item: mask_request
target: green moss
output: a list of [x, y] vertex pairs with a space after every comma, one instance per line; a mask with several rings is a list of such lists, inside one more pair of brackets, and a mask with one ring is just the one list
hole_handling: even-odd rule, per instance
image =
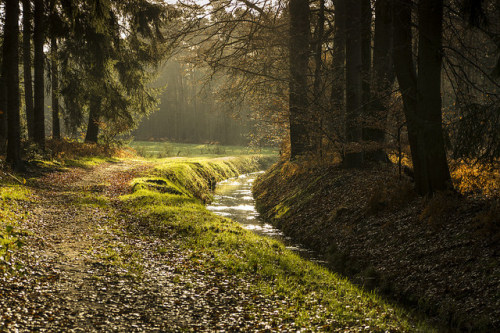
[[109, 199], [103, 196], [98, 195], [94, 194], [81, 193], [80, 195], [74, 197], [73, 202], [74, 204], [81, 205], [91, 206], [104, 208], [108, 206], [109, 202]]
[[22, 185], [0, 185], [0, 199], [5, 200], [29, 201], [30, 190], [26, 187]]
[[19, 226], [19, 221], [25, 218], [24, 209], [22, 203], [30, 200], [31, 191], [23, 185], [4, 184], [6, 183], [0, 185], [0, 274], [15, 269], [18, 265], [12, 262], [12, 253], [20, 248], [23, 244], [21, 238], [24, 233]]
[[117, 162], [118, 160], [114, 158], [103, 157], [97, 156], [93, 156], [95, 157], [83, 157], [75, 159], [67, 159], [63, 160], [62, 164], [65, 166], [70, 167], [91, 168], [100, 164], [108, 162]]

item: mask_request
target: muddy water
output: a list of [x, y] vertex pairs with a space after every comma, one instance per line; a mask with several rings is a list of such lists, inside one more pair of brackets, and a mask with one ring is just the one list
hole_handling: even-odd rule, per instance
[[274, 227], [261, 218], [255, 207], [255, 201], [253, 197], [251, 189], [254, 181], [263, 171], [259, 172], [246, 174], [220, 182], [216, 186], [214, 201], [207, 208], [216, 214], [222, 216], [229, 218], [241, 224], [244, 228], [262, 236], [270, 237], [278, 240], [284, 243], [288, 249], [292, 250], [297, 253], [306, 258], [320, 263], [324, 262], [318, 258], [315, 253], [303, 247], [299, 244], [295, 244], [278, 229]]

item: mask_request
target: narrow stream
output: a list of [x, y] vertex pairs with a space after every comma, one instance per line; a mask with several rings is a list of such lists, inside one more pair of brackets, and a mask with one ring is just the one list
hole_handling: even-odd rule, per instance
[[216, 214], [222, 216], [229, 218], [239, 223], [245, 228], [259, 235], [274, 238], [284, 243], [287, 248], [297, 253], [305, 258], [322, 264], [325, 261], [320, 260], [314, 252], [307, 249], [298, 244], [292, 242], [290, 238], [285, 236], [282, 231], [274, 227], [261, 218], [255, 207], [255, 201], [252, 194], [252, 187], [253, 183], [258, 176], [265, 171], [246, 174], [217, 183], [214, 200], [207, 208]]

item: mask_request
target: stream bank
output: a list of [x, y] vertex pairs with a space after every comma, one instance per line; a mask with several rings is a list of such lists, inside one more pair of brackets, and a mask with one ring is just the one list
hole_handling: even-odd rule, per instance
[[[391, 304], [387, 303], [374, 294], [366, 292], [318, 265], [302, 258], [285, 247], [282, 243], [267, 237], [261, 237], [245, 229], [235, 222], [210, 212], [198, 199], [204, 200], [210, 191], [207, 180], [214, 179], [218, 171], [225, 170], [228, 163], [233, 163], [240, 158], [229, 158], [214, 160], [208, 160], [201, 164], [193, 161], [172, 161], [156, 167], [145, 175], [133, 181], [133, 193], [121, 198], [125, 215], [137, 217], [137, 221], [130, 224], [130, 231], [175, 243], [184, 251], [188, 251], [187, 261], [204, 272], [217, 272], [227, 283], [227, 290], [231, 290], [234, 282], [244, 278], [250, 292], [268, 299], [267, 303], [256, 303], [242, 293], [242, 301], [233, 310], [245, 314], [245, 322], [234, 322], [235, 327], [225, 327], [229, 330], [262, 331], [328, 331], [332, 332], [361, 331], [434, 331], [434, 329]], [[248, 173], [248, 163], [238, 163], [242, 166], [241, 173]], [[204, 183], [204, 192], [192, 182]], [[258, 320], [264, 310], [264, 321]]]
[[434, 331], [400, 309], [358, 288], [328, 271], [293, 254], [277, 241], [257, 236], [230, 220], [217, 216], [206, 209], [203, 202], [211, 197], [210, 189], [213, 181], [261, 169], [262, 157], [210, 158], [178, 158], [144, 161], [121, 160], [87, 168], [72, 168], [50, 172], [40, 178], [27, 179], [31, 193], [29, 198], [9, 196], [6, 205], [18, 200], [31, 214], [18, 225], [26, 231], [22, 238], [24, 246], [13, 255], [13, 262], [20, 265], [20, 274], [0, 275], [0, 331], [13, 332], [52, 331], [82, 332], [134, 332], [293, 331], [357, 332], [362, 331]]
[[436, 322], [453, 330], [496, 331], [500, 326], [500, 283], [499, 242], [486, 233], [478, 222], [480, 216], [495, 216], [494, 210], [496, 206], [487, 201], [462, 198], [450, 195], [437, 195], [431, 200], [420, 199], [412, 192], [412, 184], [407, 180], [400, 181], [390, 165], [383, 172], [379, 169], [346, 170], [336, 166], [309, 168], [302, 168], [295, 164], [281, 162], [276, 164], [257, 180], [254, 186], [254, 192], [259, 212], [288, 236], [327, 257], [330, 267], [358, 284], [370, 289], [376, 289], [407, 306], [432, 315]]

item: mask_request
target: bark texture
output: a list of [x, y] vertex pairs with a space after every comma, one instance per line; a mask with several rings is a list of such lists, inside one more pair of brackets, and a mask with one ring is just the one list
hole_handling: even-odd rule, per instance
[[392, 59], [393, 49], [392, 7], [392, 0], [377, 0], [375, 6], [375, 23], [374, 40], [371, 94], [365, 119], [366, 123], [363, 129], [363, 139], [371, 145], [365, 154], [365, 159], [379, 162], [388, 160], [383, 148], [385, 140], [387, 112], [385, 102], [391, 94], [392, 87], [395, 78]]
[[5, 79], [7, 98], [7, 119], [8, 123], [7, 148], [7, 152], [6, 161], [15, 169], [22, 169], [20, 142], [20, 105], [19, 82], [19, 26], [18, 22], [20, 13], [18, 0], [5, 0], [5, 23], [4, 34], [3, 57], [3, 67]]
[[43, 48], [44, 42], [44, 0], [35, 0], [34, 15], [34, 138], [39, 147], [43, 149], [45, 145], [45, 133], [44, 100], [44, 52]]
[[358, 1], [347, 1], [347, 21], [346, 28], [347, 32], [346, 45], [346, 132], [347, 150], [344, 157], [344, 165], [349, 168], [360, 167], [363, 162], [363, 155], [360, 144], [362, 134], [362, 130], [360, 122], [363, 106], [363, 68], [362, 45], [362, 4]]
[[57, 41], [55, 37], [51, 37], [51, 72], [52, 76], [51, 80], [52, 86], [52, 135], [53, 139], [60, 139], [61, 137], [60, 127], [59, 106], [59, 76], [57, 56]]
[[414, 171], [416, 189], [419, 194], [426, 195], [431, 195], [436, 191], [451, 188], [451, 181], [444, 144], [442, 127], [441, 98], [442, 32], [443, 10], [443, 0], [420, 0], [418, 7], [419, 28], [418, 63], [419, 72], [417, 77], [413, 61], [411, 24], [412, 0], [394, 0], [394, 65], [403, 100]]
[[310, 9], [308, 0], [290, 0], [289, 10], [290, 12], [290, 45], [289, 49], [290, 55], [290, 81], [289, 86], [290, 94], [289, 99], [290, 135], [291, 157], [292, 160], [298, 156], [310, 151], [310, 140], [308, 131], [309, 105], [307, 94], [308, 90], [307, 79], [307, 75], [309, 55], [309, 47], [310, 21], [309, 17]]
[[24, 78], [25, 108], [27, 126], [28, 136], [29, 140], [34, 140], [34, 116], [33, 93], [32, 66], [31, 44], [32, 32], [32, 16], [31, 0], [23, 0], [23, 61]]
[[86, 143], [98, 143], [99, 125], [100, 112], [101, 102], [101, 98], [97, 96], [93, 96], [90, 98], [89, 111], [89, 118], [87, 130], [85, 140]]

